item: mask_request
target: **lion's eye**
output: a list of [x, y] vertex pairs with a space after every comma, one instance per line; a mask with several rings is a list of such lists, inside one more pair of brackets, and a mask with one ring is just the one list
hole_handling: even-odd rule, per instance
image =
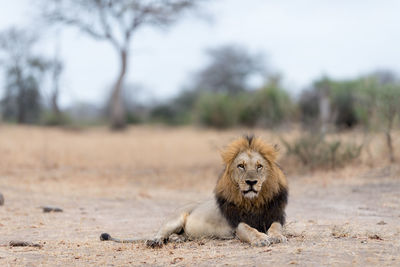
[[259, 165], [258, 163], [257, 168], [258, 171], [262, 169], [263, 167], [260, 163]]
[[245, 168], [244, 164], [238, 164], [237, 167], [238, 168], [242, 170], [246, 169]]

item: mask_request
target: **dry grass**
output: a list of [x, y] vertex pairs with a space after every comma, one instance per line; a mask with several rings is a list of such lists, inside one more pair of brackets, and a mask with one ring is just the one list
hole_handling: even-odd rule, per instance
[[[366, 150], [359, 161], [343, 169], [332, 172], [319, 171], [305, 175], [298, 175], [296, 165], [283, 164], [285, 169], [290, 171], [290, 198], [286, 231], [289, 238], [289, 243], [265, 248], [252, 248], [236, 240], [226, 241], [216, 240], [171, 244], [160, 250], [147, 249], [142, 245], [134, 245], [99, 242], [98, 237], [101, 232], [107, 231], [117, 236], [147, 237], [153, 234], [165, 216], [184, 203], [210, 197], [222, 164], [217, 150], [248, 130], [217, 131], [192, 128], [134, 127], [122, 133], [112, 133], [104, 128], [74, 131], [51, 128], [21, 127], [0, 125], [0, 192], [5, 196], [5, 205], [0, 207], [0, 266], [45, 266], [162, 265], [261, 265], [269, 263], [273, 265], [396, 265], [400, 260], [400, 227], [398, 223], [400, 216], [399, 178], [400, 170], [398, 165], [387, 166], [382, 138], [378, 136], [371, 139], [369, 143], [370, 155]], [[288, 140], [300, 134], [298, 130], [276, 134], [256, 129], [255, 133], [272, 143], [278, 143], [282, 135]], [[8, 242], [15, 239], [42, 244], [43, 248], [9, 248]], [[60, 207], [65, 211], [61, 213], [43, 213], [39, 207], [47, 205]], [[360, 133], [350, 132], [340, 136], [349, 140], [361, 141]], [[395, 136], [395, 146], [400, 149], [398, 132]]]

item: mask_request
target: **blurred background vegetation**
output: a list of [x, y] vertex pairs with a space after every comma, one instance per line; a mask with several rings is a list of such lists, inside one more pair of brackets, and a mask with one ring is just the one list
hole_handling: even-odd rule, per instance
[[[394, 71], [379, 69], [347, 79], [337, 79], [327, 76], [317, 77], [297, 95], [292, 94], [282, 81], [281, 74], [271, 69], [263, 55], [236, 44], [227, 44], [208, 49], [205, 53], [206, 63], [191, 75], [183, 89], [173, 97], [162, 101], [140, 101], [135, 97], [143, 89], [140, 85], [125, 83], [125, 76], [129, 68], [129, 45], [134, 37], [133, 33], [143, 26], [158, 27], [169, 27], [180, 18], [181, 14], [198, 10], [205, 1], [140, 1], [64, 0], [60, 1], [42, 1], [41, 18], [49, 25], [58, 24], [62, 27], [73, 27], [81, 30], [83, 34], [93, 39], [110, 43], [116, 51], [120, 64], [120, 71], [103, 106], [75, 103], [61, 110], [58, 102], [60, 93], [65, 89], [60, 82], [65, 65], [57, 54], [52, 59], [40, 52], [40, 34], [21, 28], [13, 27], [0, 33], [0, 70], [4, 73], [3, 94], [0, 104], [0, 119], [2, 123], [33, 124], [47, 126], [79, 126], [108, 124], [115, 130], [120, 130], [131, 124], [197, 125], [221, 129], [238, 127], [251, 128], [255, 127], [279, 131], [286, 131], [298, 126], [302, 128], [304, 133], [298, 139], [289, 141], [282, 139], [287, 154], [307, 166], [334, 168], [344, 165], [360, 156], [360, 151], [367, 146], [368, 133], [381, 133], [387, 146], [388, 161], [396, 162], [393, 133], [398, 127], [400, 111], [400, 80]], [[361, 142], [353, 143], [330, 139], [328, 134], [356, 129], [364, 134]]]

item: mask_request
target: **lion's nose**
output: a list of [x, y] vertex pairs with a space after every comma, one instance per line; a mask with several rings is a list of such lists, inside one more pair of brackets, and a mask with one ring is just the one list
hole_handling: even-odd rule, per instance
[[257, 180], [248, 180], [244, 181], [247, 182], [245, 183], [251, 186], [255, 185], [256, 183], [257, 185]]

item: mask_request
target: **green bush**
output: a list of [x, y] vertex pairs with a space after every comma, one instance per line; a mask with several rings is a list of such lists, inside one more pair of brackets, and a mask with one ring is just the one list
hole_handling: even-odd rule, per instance
[[127, 112], [126, 115], [125, 119], [127, 124], [131, 125], [131, 124], [135, 125], [133, 124], [139, 124], [143, 122], [143, 118], [141, 116], [134, 112]]
[[47, 111], [42, 114], [42, 124], [48, 126], [59, 126], [66, 125], [71, 123], [71, 120], [67, 114], [63, 113], [58, 114], [58, 115], [52, 112]]
[[259, 122], [261, 115], [261, 109], [259, 103], [258, 105], [256, 94], [251, 92], [246, 92], [239, 95], [238, 96], [238, 101], [235, 101], [238, 103], [237, 112], [238, 116], [237, 121], [238, 119], [238, 124], [249, 127], [253, 127], [257, 125]]
[[295, 110], [295, 106], [287, 92], [279, 86], [277, 82], [271, 82], [259, 90], [254, 92], [248, 92], [238, 95], [238, 99], [236, 102], [241, 103], [238, 107], [238, 122], [242, 125], [252, 127], [257, 125], [261, 126], [272, 127], [279, 125], [290, 120]]
[[238, 121], [238, 104], [235, 98], [227, 94], [221, 93], [206, 93], [201, 95], [198, 99], [195, 109], [195, 116], [200, 124], [221, 129], [231, 127], [236, 125]]
[[260, 126], [266, 126], [271, 127], [276, 126], [289, 119], [293, 112], [294, 106], [287, 92], [281, 88], [275, 83], [270, 83], [258, 91], [248, 92], [244, 92], [235, 95], [222, 93], [204, 93], [200, 95], [196, 103], [196, 107], [194, 111], [195, 116], [201, 124], [212, 127], [221, 128], [226, 128], [240, 125], [249, 127]]
[[151, 122], [155, 122], [164, 123], [170, 125], [180, 125], [189, 123], [191, 121], [191, 117], [190, 110], [184, 110], [180, 109], [176, 106], [163, 104], [164, 105], [159, 105], [153, 108], [150, 112], [150, 120]]
[[259, 112], [258, 119], [260, 124], [269, 127], [276, 126], [288, 120], [293, 113], [294, 109], [294, 105], [292, 102], [290, 97], [287, 92], [283, 89], [275, 82], [271, 82], [263, 88], [256, 92], [254, 102], [258, 112]]
[[281, 139], [286, 149], [286, 156], [293, 157], [306, 167], [311, 169], [326, 168], [334, 169], [338, 167], [342, 167], [360, 156], [362, 149], [362, 145], [351, 143], [342, 142], [341, 140], [327, 141], [325, 137], [321, 135], [309, 134], [302, 136], [292, 142]]
[[194, 91], [183, 90], [179, 95], [168, 102], [154, 106], [150, 111], [150, 121], [154, 122], [158, 122], [165, 123], [171, 125], [179, 125], [188, 124], [192, 122], [192, 114], [199, 94]]

